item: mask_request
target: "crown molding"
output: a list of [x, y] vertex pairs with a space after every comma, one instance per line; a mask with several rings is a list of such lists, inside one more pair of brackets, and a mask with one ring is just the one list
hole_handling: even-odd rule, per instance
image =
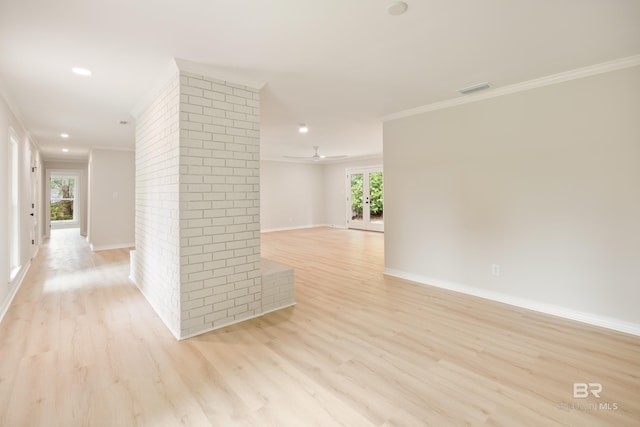
[[53, 157], [50, 158], [44, 159], [42, 160], [43, 164], [46, 169], [51, 169], [52, 171], [59, 170], [65, 170], [58, 168], [47, 168], [47, 164], [54, 163], [60, 163], [77, 165], [88, 166], [88, 158], [79, 158], [71, 159], [65, 158], [65, 159]]
[[123, 151], [134, 152], [136, 148], [132, 147], [127, 147], [111, 146], [107, 146], [93, 145], [95, 146], [91, 146], [90, 151], [89, 149], [90, 152], [95, 150], [104, 151]]
[[149, 90], [139, 99], [132, 109], [130, 114], [136, 119], [146, 110], [168, 84], [173, 80], [177, 78], [179, 71], [176, 61], [172, 59], [163, 72], [156, 78], [155, 82], [151, 85]]
[[453, 99], [443, 101], [405, 110], [382, 117], [382, 121], [388, 121], [461, 105], [483, 100], [520, 92], [582, 78], [632, 67], [640, 66], [640, 55], [632, 56], [576, 69], [506, 86], [488, 90], [488, 91]]
[[242, 71], [236, 72], [227, 70], [207, 64], [199, 63], [179, 58], [176, 58], [175, 61], [179, 70], [183, 72], [191, 73], [208, 77], [228, 83], [242, 85], [259, 90], [264, 86], [266, 82], [252, 79], [241, 75]]
[[6, 86], [1, 76], [0, 77], [0, 96], [4, 101], [12, 114], [15, 118], [18, 123], [23, 129], [26, 133], [26, 129], [22, 120], [20, 116], [19, 111], [16, 106], [12, 99], [9, 95], [6, 89]]
[[332, 164], [341, 164], [369, 160], [374, 159], [378, 159], [383, 160], [383, 152], [376, 154], [371, 154], [355, 156], [339, 159], [334, 159], [329, 162]]
[[26, 138], [36, 149], [36, 151], [40, 151], [41, 149], [39, 144], [37, 140], [33, 137], [28, 129], [25, 125], [20, 111], [17, 106], [7, 92], [6, 87], [1, 77], [0, 79], [0, 97], [3, 99], [11, 113], [22, 130]]
[[253, 80], [244, 78], [229, 71], [205, 64], [198, 63], [178, 58], [173, 58], [165, 69], [158, 77], [150, 88], [140, 99], [131, 110], [131, 116], [137, 119], [146, 110], [168, 84], [175, 79], [182, 72], [194, 74], [203, 76], [218, 80], [224, 83], [228, 83], [246, 86], [255, 89], [260, 90], [267, 82]]

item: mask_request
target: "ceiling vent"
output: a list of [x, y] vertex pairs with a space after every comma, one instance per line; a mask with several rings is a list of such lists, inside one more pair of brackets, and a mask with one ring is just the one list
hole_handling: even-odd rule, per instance
[[481, 83], [466, 87], [458, 90], [458, 92], [464, 95], [483, 90], [488, 89], [491, 87], [489, 83], [485, 82], [484, 82], [482, 83]]

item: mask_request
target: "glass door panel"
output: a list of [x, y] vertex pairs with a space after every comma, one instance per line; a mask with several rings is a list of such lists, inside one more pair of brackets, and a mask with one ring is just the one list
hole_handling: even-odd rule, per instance
[[362, 223], [363, 221], [364, 210], [363, 201], [363, 173], [354, 173], [350, 175], [350, 200], [351, 204], [350, 223]]
[[377, 172], [372, 172], [368, 174], [369, 178], [369, 202], [370, 222], [376, 224], [383, 224], [383, 206], [384, 202], [383, 191], [383, 174], [381, 170]]

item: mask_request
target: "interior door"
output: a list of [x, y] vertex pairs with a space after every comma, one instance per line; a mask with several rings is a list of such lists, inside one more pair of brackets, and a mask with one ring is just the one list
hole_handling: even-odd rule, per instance
[[31, 256], [34, 256], [39, 244], [38, 222], [39, 216], [38, 190], [40, 185], [40, 182], [38, 173], [39, 166], [37, 163], [37, 159], [31, 151], [31, 159], [30, 163], [31, 167], [30, 180], [31, 178], [30, 199], [30, 208], [29, 213], [31, 220], [30, 234]]
[[383, 172], [381, 167], [374, 167], [376, 168], [354, 169], [347, 170], [347, 227], [358, 229], [384, 232], [384, 213]]

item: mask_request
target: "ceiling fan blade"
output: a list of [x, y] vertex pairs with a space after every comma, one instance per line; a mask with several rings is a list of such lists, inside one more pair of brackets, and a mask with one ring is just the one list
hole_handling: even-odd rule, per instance
[[323, 160], [338, 159], [349, 157], [345, 155], [328, 156], [320, 155], [319, 152], [319, 146], [313, 146], [315, 153], [311, 156], [297, 156], [283, 155], [284, 158], [295, 159], [305, 159], [309, 160], [310, 159], [314, 161], [315, 162]]

